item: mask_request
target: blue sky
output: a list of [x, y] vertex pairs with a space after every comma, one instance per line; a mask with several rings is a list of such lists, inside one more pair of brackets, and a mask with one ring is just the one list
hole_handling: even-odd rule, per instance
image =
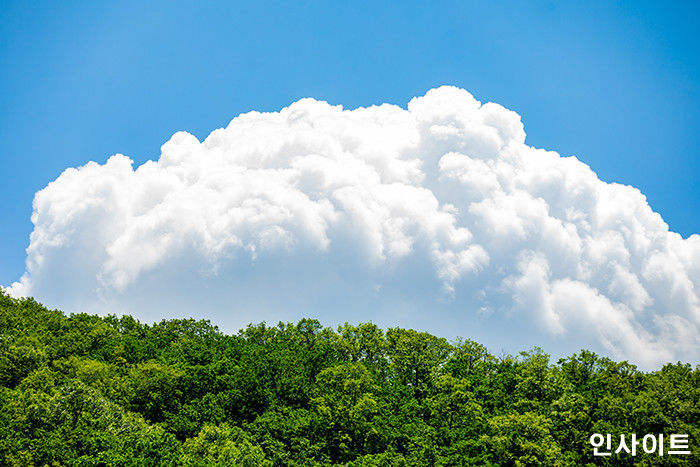
[[0, 186], [3, 203], [0, 250], [0, 284], [9, 284], [22, 276], [30, 232], [33, 195], [66, 170], [93, 160], [103, 164], [111, 154], [124, 153], [138, 164], [159, 157], [160, 147], [175, 132], [183, 129], [202, 139], [243, 111], [276, 111], [303, 97], [312, 97], [349, 108], [386, 102], [404, 106], [412, 98], [444, 83], [466, 89], [482, 102], [494, 101], [522, 115], [528, 144], [572, 155], [589, 165], [603, 181], [630, 184], [640, 189], [673, 230], [685, 237], [700, 231], [700, 170], [700, 61], [699, 8], [696, 2], [677, 2], [671, 9], [661, 2], [632, 1], [618, 2], [217, 2], [2, 2], [0, 20]]
[[24, 250], [28, 244], [32, 196], [67, 168], [94, 160], [100, 162], [119, 151], [139, 163], [157, 156], [161, 144], [176, 130], [188, 130], [201, 138], [247, 110], [276, 110], [301, 97], [310, 96], [352, 108], [386, 101], [403, 105], [412, 97], [443, 83], [466, 88], [480, 100], [498, 102], [523, 116], [529, 144], [576, 156], [590, 165], [602, 179], [638, 186], [674, 231], [687, 235], [700, 231], [700, 132], [700, 43], [697, 2], [676, 3], [673, 8], [658, 2], [525, 2], [291, 2], [148, 2], [35, 2], [2, 2], [0, 21], [0, 113], [0, 193], [4, 203], [0, 257], [0, 284], [15, 280], [24, 271]]

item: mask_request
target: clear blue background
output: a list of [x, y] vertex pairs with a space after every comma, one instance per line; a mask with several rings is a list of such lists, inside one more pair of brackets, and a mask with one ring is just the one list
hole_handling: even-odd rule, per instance
[[276, 110], [301, 97], [314, 97], [351, 108], [384, 102], [405, 106], [409, 99], [443, 83], [466, 88], [482, 101], [495, 101], [523, 115], [529, 144], [580, 157], [604, 180], [634, 185], [647, 195], [651, 206], [682, 236], [700, 232], [700, 189], [698, 185], [700, 150], [700, 2], [550, 2], [546, 1], [422, 2], [382, 2], [366, 2], [72, 2], [0, 2], [0, 284], [8, 285], [23, 273], [25, 252], [32, 226], [30, 222], [32, 195], [70, 166], [82, 165], [90, 160], [103, 162], [116, 151], [131, 156], [138, 164], [158, 156], [160, 146], [176, 130], [186, 130], [201, 138], [247, 110]]

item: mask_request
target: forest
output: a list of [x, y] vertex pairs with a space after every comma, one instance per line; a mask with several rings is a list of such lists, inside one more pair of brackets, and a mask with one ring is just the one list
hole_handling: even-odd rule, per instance
[[[70, 314], [46, 308], [31, 298], [18, 300], [0, 292], [0, 465], [131, 466], [466, 466], [700, 465], [696, 444], [700, 431], [700, 367], [681, 362], [669, 363], [656, 371], [642, 372], [630, 363], [614, 361], [586, 350], [554, 362], [538, 347], [516, 355], [494, 356], [481, 344], [467, 339], [452, 342], [420, 331], [397, 328], [382, 329], [372, 323], [348, 324], [332, 329], [307, 318], [296, 323], [252, 324], [235, 334], [226, 334], [207, 321], [180, 318], [147, 325], [129, 316]], [[690, 455], [646, 454], [639, 445], [634, 456], [625, 451], [595, 457], [589, 440], [593, 433], [612, 434], [614, 450], [621, 435], [688, 434]]]

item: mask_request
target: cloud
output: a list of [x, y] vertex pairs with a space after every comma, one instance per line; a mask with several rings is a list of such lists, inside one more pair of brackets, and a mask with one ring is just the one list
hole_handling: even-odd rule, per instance
[[410, 101], [406, 109], [387, 104], [352, 110], [305, 98], [278, 112], [242, 114], [201, 142], [187, 132], [178, 132], [162, 146], [160, 158], [135, 168], [127, 156], [116, 154], [103, 163], [68, 169], [35, 196], [26, 274], [6, 290], [16, 296], [32, 295], [50, 305], [74, 311], [132, 313], [146, 320], [192, 313], [231, 328], [264, 318], [273, 321], [315, 315], [330, 323], [368, 319], [389, 325], [422, 326], [447, 335], [472, 337], [513, 352], [520, 346], [550, 344], [565, 354], [589, 346], [649, 368], [669, 360], [700, 361], [700, 235], [684, 238], [669, 230], [660, 215], [652, 211], [642, 193], [633, 187], [602, 181], [580, 160], [526, 145], [521, 117], [495, 103], [481, 104], [464, 90], [442, 86]]

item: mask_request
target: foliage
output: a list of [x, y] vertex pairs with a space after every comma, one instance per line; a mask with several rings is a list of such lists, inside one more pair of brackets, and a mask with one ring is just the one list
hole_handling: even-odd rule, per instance
[[[69, 315], [45, 308], [31, 299], [16, 300], [0, 293], [0, 465], [18, 466], [39, 465], [305, 466], [338, 465], [354, 466], [543, 465], [699, 465], [695, 443], [700, 435], [700, 368], [676, 362], [645, 374], [626, 362], [615, 362], [585, 350], [555, 363], [539, 348], [513, 356], [495, 357], [478, 343], [466, 339], [453, 343], [423, 332], [394, 328], [385, 331], [372, 324], [344, 325], [335, 330], [323, 327], [315, 320], [303, 320], [296, 324], [252, 325], [234, 335], [226, 335], [206, 321], [168, 320], [151, 326], [129, 317]], [[693, 454], [689, 456], [615, 455], [606, 458], [594, 457], [588, 440], [592, 433], [688, 433]]]

